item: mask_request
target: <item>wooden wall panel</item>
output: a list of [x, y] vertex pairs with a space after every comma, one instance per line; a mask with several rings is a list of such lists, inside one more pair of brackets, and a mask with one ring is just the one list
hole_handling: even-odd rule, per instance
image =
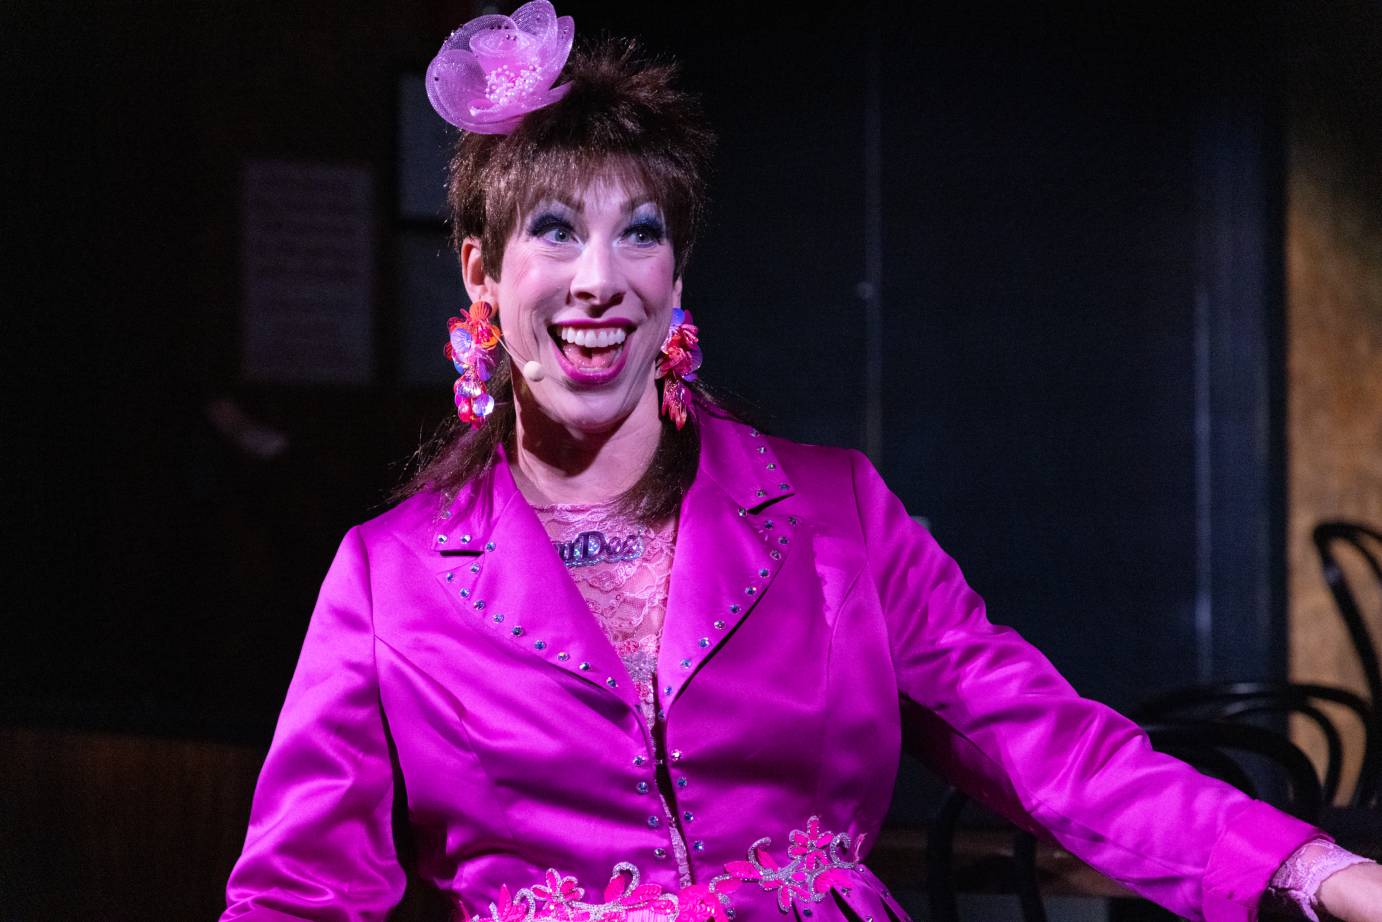
[[[1287, 214], [1289, 607], [1291, 675], [1294, 680], [1343, 684], [1365, 694], [1361, 673], [1323, 579], [1310, 535], [1317, 521], [1350, 518], [1382, 529], [1382, 87], [1376, 63], [1382, 56], [1382, 11], [1359, 4], [1341, 4], [1343, 11], [1302, 31], [1291, 83]], [[1375, 591], [1361, 597], [1374, 638], [1382, 637], [1382, 601]], [[1321, 759], [1323, 743], [1302, 725], [1297, 737]], [[1349, 724], [1352, 751], [1357, 752], [1362, 730]], [[1344, 565], [1366, 586], [1361, 568]]]

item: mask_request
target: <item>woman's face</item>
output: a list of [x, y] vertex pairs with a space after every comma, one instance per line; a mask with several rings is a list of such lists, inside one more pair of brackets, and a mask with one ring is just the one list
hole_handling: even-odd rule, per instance
[[604, 432], [621, 423], [653, 389], [655, 362], [667, 333], [672, 310], [680, 304], [681, 281], [674, 278], [674, 254], [661, 210], [647, 195], [606, 174], [572, 195], [542, 199], [520, 219], [504, 250], [499, 282], [484, 272], [478, 244], [467, 241], [461, 255], [470, 297], [494, 304], [505, 341], [519, 369], [529, 360], [538, 361], [546, 375], [538, 382], [516, 380], [516, 395], [522, 405], [530, 399], [554, 422], [579, 431]]

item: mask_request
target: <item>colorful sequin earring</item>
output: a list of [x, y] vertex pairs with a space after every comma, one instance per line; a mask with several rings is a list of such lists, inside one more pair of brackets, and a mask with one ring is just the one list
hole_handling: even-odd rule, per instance
[[448, 322], [449, 340], [444, 349], [445, 355], [453, 364], [460, 377], [454, 382], [453, 389], [458, 418], [463, 422], [478, 428], [493, 411], [496, 402], [486, 389], [486, 382], [490, 379], [496, 364], [494, 352], [500, 341], [499, 327], [491, 321], [495, 311], [488, 302], [478, 301], [462, 312], [462, 317], [451, 317]]
[[664, 378], [661, 412], [672, 420], [679, 431], [685, 424], [687, 416], [688, 391], [683, 382], [696, 381], [696, 371], [701, 366], [703, 357], [698, 344], [698, 330], [692, 321], [690, 312], [676, 307], [673, 311], [668, 333], [662, 345], [656, 371], [658, 378]]

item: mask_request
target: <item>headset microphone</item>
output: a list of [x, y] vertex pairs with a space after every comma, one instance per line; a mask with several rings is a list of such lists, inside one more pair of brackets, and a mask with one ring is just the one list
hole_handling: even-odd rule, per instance
[[500, 342], [513, 361], [523, 378], [534, 383], [542, 381], [546, 376], [545, 372], [540, 363], [535, 360], [528, 360], [519, 365], [521, 358], [509, 345], [502, 336]]

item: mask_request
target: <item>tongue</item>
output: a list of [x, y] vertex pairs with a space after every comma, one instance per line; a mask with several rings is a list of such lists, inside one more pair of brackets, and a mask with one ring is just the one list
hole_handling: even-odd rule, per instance
[[594, 370], [604, 369], [612, 365], [616, 355], [622, 344], [603, 347], [584, 347], [565, 341], [562, 345], [562, 351], [567, 360], [579, 368]]

